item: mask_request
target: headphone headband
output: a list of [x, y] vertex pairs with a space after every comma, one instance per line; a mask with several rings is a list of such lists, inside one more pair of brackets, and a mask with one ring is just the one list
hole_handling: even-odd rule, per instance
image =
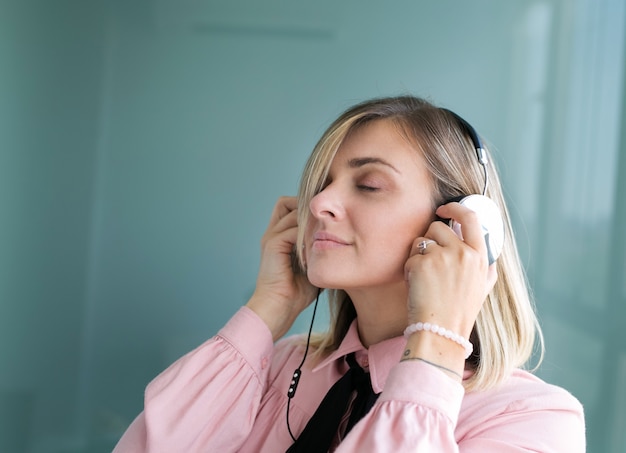
[[476, 152], [479, 163], [484, 166], [488, 164], [487, 156], [482, 143], [480, 137], [475, 129], [464, 119], [459, 115], [452, 111], [448, 109], [442, 108], [442, 110], [452, 115], [455, 119], [461, 126], [467, 134], [471, 140]]
[[488, 179], [487, 166], [488, 162], [487, 155], [479, 135], [475, 129], [464, 119], [459, 115], [449, 109], [443, 108], [441, 110], [451, 115], [468, 135], [475, 149], [477, 159], [484, 171], [485, 182], [483, 192], [485, 196], [488, 184]]

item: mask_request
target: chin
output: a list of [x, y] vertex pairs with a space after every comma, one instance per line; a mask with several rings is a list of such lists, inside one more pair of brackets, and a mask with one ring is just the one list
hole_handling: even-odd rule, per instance
[[320, 288], [329, 289], [342, 289], [346, 287], [345, 281], [337, 277], [337, 275], [326, 275], [323, 273], [317, 273], [307, 269], [307, 277], [310, 283], [316, 287]]

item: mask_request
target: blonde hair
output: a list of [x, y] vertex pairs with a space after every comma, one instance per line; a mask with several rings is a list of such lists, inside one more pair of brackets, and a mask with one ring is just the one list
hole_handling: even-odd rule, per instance
[[[484, 181], [482, 167], [478, 164], [474, 147], [464, 128], [453, 114], [413, 95], [375, 99], [361, 103], [349, 109], [333, 122], [316, 145], [305, 167], [299, 188], [299, 225], [306, 225], [310, 217], [309, 202], [322, 189], [332, 162], [340, 146], [349, 133], [369, 121], [387, 119], [397, 126], [398, 132], [424, 156], [434, 186], [433, 207], [459, 196], [482, 192]], [[512, 227], [496, 169], [491, 161], [488, 167], [489, 186], [486, 193], [501, 209], [505, 226], [505, 242], [502, 253], [497, 262], [498, 280], [485, 301], [476, 321], [471, 337], [475, 352], [468, 360], [474, 371], [473, 376], [464, 383], [467, 390], [483, 390], [497, 385], [515, 368], [524, 366], [531, 357], [538, 339], [541, 360], [543, 353], [543, 340], [514, 237]], [[337, 349], [356, 315], [356, 311], [348, 295], [343, 290], [327, 290], [330, 309], [330, 324], [327, 332], [315, 335], [312, 339], [315, 355], [320, 358]], [[300, 228], [297, 243], [301, 265], [302, 261], [301, 251], [304, 243], [304, 228]]]

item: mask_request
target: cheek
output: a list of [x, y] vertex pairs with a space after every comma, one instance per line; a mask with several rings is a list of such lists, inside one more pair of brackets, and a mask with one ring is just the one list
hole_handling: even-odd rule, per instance
[[378, 247], [399, 258], [407, 259], [411, 248], [416, 238], [424, 235], [434, 218], [422, 216], [418, 219], [414, 217], [400, 221], [386, 221], [381, 227], [386, 233], [377, 235], [382, 239]]
[[387, 237], [391, 243], [395, 243], [397, 247], [403, 247], [410, 243], [416, 238], [423, 235], [428, 228], [434, 217], [429, 214], [428, 215], [414, 216], [401, 218], [389, 216], [384, 218], [385, 219], [380, 228], [388, 232]]
[[381, 262], [393, 263], [404, 266], [404, 261], [408, 258], [412, 244], [418, 235], [419, 227], [412, 224], [401, 225], [397, 222], [384, 222], [378, 226], [375, 232], [373, 231], [371, 237], [371, 246], [370, 250], [376, 255]]

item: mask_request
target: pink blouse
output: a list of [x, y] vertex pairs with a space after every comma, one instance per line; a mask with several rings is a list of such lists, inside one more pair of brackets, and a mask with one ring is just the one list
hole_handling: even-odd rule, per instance
[[[418, 361], [398, 362], [407, 342], [401, 337], [390, 339], [365, 349], [360, 342], [354, 322], [339, 349], [313, 368], [308, 358], [302, 369], [303, 373], [290, 409], [290, 426], [296, 436], [301, 432], [328, 390], [347, 369], [342, 356], [355, 351], [358, 363], [369, 368], [374, 391], [382, 393], [372, 409], [347, 435], [337, 449], [336, 453], [359, 452], [458, 452], [469, 453], [550, 452], [585, 453], [585, 430], [583, 410], [579, 402], [565, 390], [548, 384], [525, 371], [517, 370], [498, 388], [486, 391], [465, 393], [463, 386], [435, 367]], [[301, 362], [304, 347], [301, 337], [283, 339], [274, 345], [268, 328], [254, 312], [243, 306], [216, 336], [178, 360], [151, 382], [146, 389], [144, 411], [135, 419], [114, 449], [114, 453], [147, 452], [220, 452], [278, 453], [286, 451], [292, 443], [286, 424], [287, 392], [293, 372]]]

